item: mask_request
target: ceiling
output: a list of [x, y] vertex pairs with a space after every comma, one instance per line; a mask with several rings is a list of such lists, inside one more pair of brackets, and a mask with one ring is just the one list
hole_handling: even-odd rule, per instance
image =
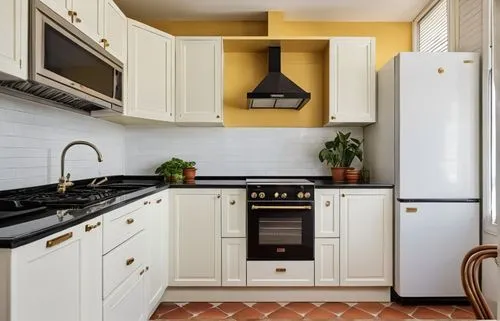
[[305, 21], [411, 21], [430, 0], [115, 0], [123, 11], [132, 18], [144, 20], [265, 20], [267, 11], [274, 10], [283, 11], [286, 20]]

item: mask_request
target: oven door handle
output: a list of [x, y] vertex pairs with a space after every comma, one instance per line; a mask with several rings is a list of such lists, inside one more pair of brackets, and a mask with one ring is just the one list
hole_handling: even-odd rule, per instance
[[312, 206], [311, 205], [291, 206], [281, 206], [265, 205], [259, 206], [261, 205], [252, 205], [250, 210], [268, 209], [287, 210], [287, 209], [302, 210], [311, 210], [312, 208]]

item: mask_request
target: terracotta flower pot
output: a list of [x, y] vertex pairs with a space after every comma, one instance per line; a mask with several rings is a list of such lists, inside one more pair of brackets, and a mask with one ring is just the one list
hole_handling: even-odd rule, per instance
[[344, 182], [344, 177], [346, 169], [345, 167], [334, 167], [336, 168], [331, 168], [332, 176], [333, 181], [338, 183], [343, 182]]
[[196, 168], [192, 167], [188, 167], [190, 168], [185, 168], [183, 169], [184, 181], [187, 183], [194, 183], [195, 181], [196, 172]]
[[348, 183], [353, 184], [358, 182], [360, 178], [360, 170], [355, 169], [353, 168], [349, 168], [351, 169], [347, 169], [345, 173], [345, 177]]

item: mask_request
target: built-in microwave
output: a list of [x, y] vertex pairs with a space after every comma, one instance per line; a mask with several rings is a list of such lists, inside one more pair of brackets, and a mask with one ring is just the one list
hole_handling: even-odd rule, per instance
[[0, 86], [23, 92], [43, 99], [47, 99], [87, 113], [104, 109], [123, 112], [123, 64], [92, 39], [82, 32], [71, 23], [58, 15], [38, 0], [30, 1], [29, 57], [28, 76], [27, 81], [1, 81]]

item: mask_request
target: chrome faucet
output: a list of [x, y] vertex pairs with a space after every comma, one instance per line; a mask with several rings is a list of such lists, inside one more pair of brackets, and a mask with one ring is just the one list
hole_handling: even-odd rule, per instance
[[58, 193], [65, 193], [67, 187], [72, 186], [73, 184], [70, 180], [70, 176], [69, 172], [66, 177], [65, 175], [65, 160], [66, 152], [67, 152], [69, 148], [75, 145], [86, 145], [92, 148], [96, 151], [98, 158], [98, 162], [102, 162], [103, 158], [101, 153], [95, 145], [89, 142], [85, 141], [74, 141], [70, 143], [63, 149], [61, 156], [61, 176], [59, 179], [59, 183], [57, 189]]

